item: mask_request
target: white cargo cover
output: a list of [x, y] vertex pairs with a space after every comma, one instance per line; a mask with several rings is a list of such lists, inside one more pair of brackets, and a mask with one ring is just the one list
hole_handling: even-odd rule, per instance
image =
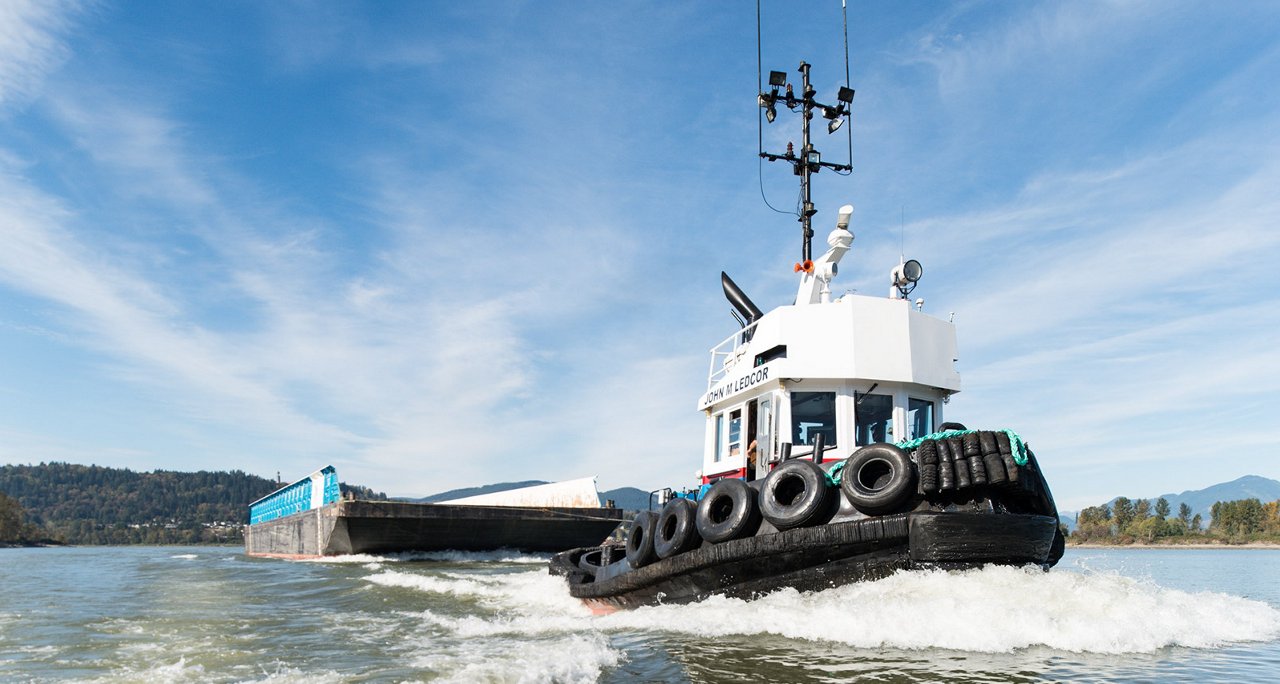
[[457, 505], [529, 507], [598, 508], [600, 505], [595, 476], [468, 497], [434, 503]]

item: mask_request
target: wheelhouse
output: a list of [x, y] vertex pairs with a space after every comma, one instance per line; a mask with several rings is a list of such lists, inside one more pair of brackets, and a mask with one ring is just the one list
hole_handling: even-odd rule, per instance
[[956, 343], [953, 325], [913, 309], [909, 300], [848, 295], [835, 301], [781, 307], [759, 318], [712, 349], [708, 387], [699, 404], [707, 419], [701, 482], [705, 484], [721, 478], [761, 479], [785, 457], [813, 459], [815, 444], [822, 443], [822, 462], [846, 458], [859, 447], [882, 442], [901, 442], [932, 433], [942, 421], [944, 403], [959, 389], [959, 377], [954, 368]]

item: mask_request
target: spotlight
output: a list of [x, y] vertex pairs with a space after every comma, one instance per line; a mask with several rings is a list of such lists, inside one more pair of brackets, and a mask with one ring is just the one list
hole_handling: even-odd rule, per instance
[[921, 264], [913, 259], [900, 264], [894, 268], [891, 274], [892, 283], [891, 298], [895, 290], [901, 298], [906, 298], [915, 287], [923, 272]]
[[903, 277], [909, 282], [914, 283], [918, 281], [922, 276], [922, 267], [920, 263], [914, 259], [908, 261], [903, 265], [902, 272]]
[[765, 114], [767, 122], [771, 123], [775, 120], [776, 116], [776, 110], [773, 104], [771, 103], [767, 106]]
[[843, 86], [838, 89], [837, 99], [841, 102], [848, 104], [850, 104], [854, 98], [855, 90]]
[[785, 72], [779, 71], [770, 71], [769, 84], [774, 87], [781, 87], [786, 85], [787, 76]]
[[836, 132], [842, 125], [844, 120], [841, 116], [836, 118], [834, 118], [829, 122], [828, 127], [829, 134]]

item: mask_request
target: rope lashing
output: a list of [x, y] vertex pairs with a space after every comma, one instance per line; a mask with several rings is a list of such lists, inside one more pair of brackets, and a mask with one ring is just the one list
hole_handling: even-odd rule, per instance
[[[978, 430], [950, 430], [933, 433], [911, 440], [897, 443], [896, 446], [905, 450], [911, 451], [919, 447], [924, 441], [931, 440], [944, 439], [982, 432]], [[1015, 431], [1008, 429], [994, 430], [988, 432], [1003, 432], [1008, 436], [1012, 449], [1014, 461], [1021, 466], [1027, 465], [1028, 460], [1026, 443]]]

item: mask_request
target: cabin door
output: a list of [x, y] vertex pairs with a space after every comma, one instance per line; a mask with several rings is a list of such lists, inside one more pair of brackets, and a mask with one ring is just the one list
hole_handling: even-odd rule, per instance
[[773, 405], [771, 396], [765, 395], [752, 403], [752, 412], [755, 425], [753, 437], [755, 445], [755, 464], [748, 464], [747, 480], [753, 480], [767, 474], [768, 463], [773, 453], [772, 447], [774, 430], [773, 421]]

